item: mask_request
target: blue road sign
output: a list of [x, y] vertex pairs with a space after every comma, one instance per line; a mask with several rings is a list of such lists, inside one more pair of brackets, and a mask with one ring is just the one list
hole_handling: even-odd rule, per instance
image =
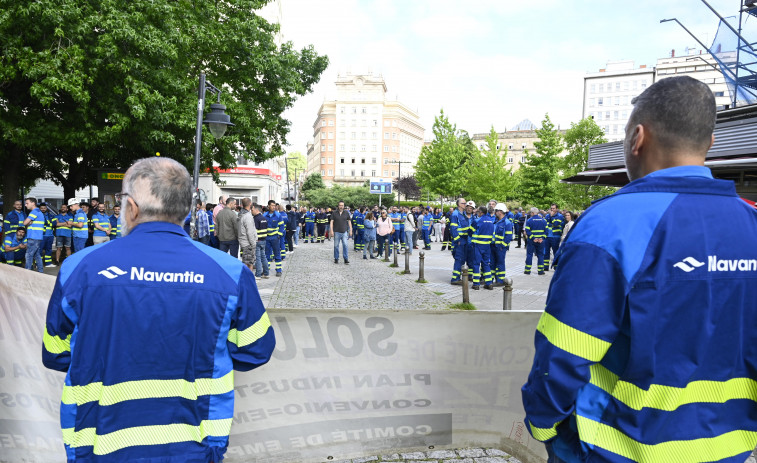
[[374, 181], [370, 181], [370, 193], [375, 194], [392, 194], [392, 182]]

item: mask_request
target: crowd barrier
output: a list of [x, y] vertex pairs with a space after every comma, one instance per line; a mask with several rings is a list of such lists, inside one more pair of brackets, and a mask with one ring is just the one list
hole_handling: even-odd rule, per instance
[[[234, 463], [257, 461], [274, 462], [320, 462], [396, 452], [473, 447], [500, 448], [526, 463], [544, 462], [546, 455], [542, 444], [532, 439], [524, 427], [520, 388], [525, 381], [533, 359], [533, 338], [540, 312], [491, 312], [281, 309], [269, 311], [278, 344], [270, 363], [254, 371], [235, 374], [236, 401], [232, 432], [225, 462]], [[58, 416], [64, 374], [45, 369], [41, 363], [41, 342], [46, 309], [55, 278], [3, 265], [0, 269], [0, 462], [59, 462], [65, 459]]]

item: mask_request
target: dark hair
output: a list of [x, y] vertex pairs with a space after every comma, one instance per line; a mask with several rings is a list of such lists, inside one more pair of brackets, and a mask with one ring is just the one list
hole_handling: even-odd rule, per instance
[[229, 197], [226, 201], [226, 205], [229, 205], [234, 202], [235, 204], [236, 200], [236, 199], [232, 197]]
[[211, 203], [207, 203], [206, 206], [206, 211], [211, 211], [215, 206], [212, 204]]
[[705, 84], [689, 76], [681, 76], [662, 79], [653, 84], [632, 101], [634, 108], [629, 119], [628, 126], [647, 125], [652, 131], [662, 147], [672, 149], [689, 148], [698, 152], [706, 152], [710, 145], [715, 124], [716, 114], [715, 98], [711, 89]]
[[372, 212], [368, 212], [365, 217], [365, 220], [373, 220], [373, 214]]
[[246, 197], [242, 199], [242, 207], [246, 209], [248, 207], [252, 204], [252, 200], [250, 198]]
[[292, 207], [291, 204], [287, 204], [285, 207], [286, 210], [289, 211], [293, 208]]
[[267, 202], [268, 205], [273, 204], [275, 205], [276, 204], [275, 200], [272, 199]]

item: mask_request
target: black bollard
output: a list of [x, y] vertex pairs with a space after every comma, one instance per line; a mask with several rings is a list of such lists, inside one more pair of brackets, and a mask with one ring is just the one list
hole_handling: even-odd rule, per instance
[[403, 274], [410, 274], [410, 255], [408, 251], [408, 249], [406, 249], [405, 254], [405, 268], [403, 272]]
[[512, 300], [513, 280], [507, 276], [504, 281], [505, 281], [505, 285], [503, 288], [503, 310], [506, 311], [512, 310]]
[[462, 280], [463, 284], [462, 287], [462, 291], [463, 303], [470, 303], [469, 297], [468, 278], [468, 268], [465, 264], [462, 268]]
[[391, 245], [387, 243], [384, 243], [384, 257], [383, 262], [388, 262], [389, 260], [389, 250]]
[[419, 277], [417, 281], [417, 282], [421, 283], [425, 283], [424, 270], [425, 253], [422, 251], [420, 252], [419, 253]]

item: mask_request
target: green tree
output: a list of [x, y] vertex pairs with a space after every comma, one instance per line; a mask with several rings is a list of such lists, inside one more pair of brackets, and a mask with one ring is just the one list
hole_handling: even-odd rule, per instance
[[301, 193], [304, 199], [310, 200], [310, 194], [318, 190], [326, 189], [326, 186], [323, 181], [321, 174], [316, 172], [306, 177], [301, 188]]
[[415, 167], [416, 177], [419, 185], [425, 190], [447, 197], [457, 197], [464, 188], [464, 176], [459, 173], [467, 158], [466, 146], [461, 140], [461, 134], [457, 129], [455, 125], [451, 123], [442, 110], [435, 120], [432, 128], [434, 139], [429, 146], [424, 146], [420, 153], [418, 161]]
[[486, 138], [486, 148], [482, 151], [476, 150], [471, 160], [466, 163], [466, 199], [469, 195], [476, 203], [483, 203], [493, 198], [504, 202], [511, 193], [513, 184], [512, 171], [507, 164], [507, 149], [502, 152], [498, 149], [499, 137], [493, 126]]
[[[589, 147], [607, 142], [603, 131], [592, 118], [586, 118], [576, 123], [571, 123], [571, 127], [565, 132], [564, 139], [568, 153], [563, 159], [563, 169], [565, 177], [571, 177], [587, 169], [588, 161]], [[597, 185], [560, 184], [560, 193], [561, 201], [567, 208], [581, 210], [587, 208], [594, 200], [613, 193], [616, 188]]]
[[344, 201], [346, 205], [354, 208], [358, 208], [362, 206], [371, 206], [379, 203], [379, 196], [381, 196], [381, 204], [389, 206], [395, 203], [394, 196], [389, 194], [385, 195], [379, 195], [371, 194], [368, 188], [363, 186], [359, 187], [346, 187], [339, 185], [334, 185], [330, 188], [326, 188], [311, 190], [308, 195], [308, 200], [311, 206], [318, 207], [327, 207], [336, 208], [339, 201]]
[[299, 151], [288, 153], [287, 158], [288, 169], [289, 175], [289, 180], [292, 181], [296, 180], [295, 171], [298, 175], [304, 173], [307, 165], [306, 157]]
[[[178, 160], [191, 169], [194, 152], [198, 75], [206, 71], [208, 80], [224, 90], [221, 99], [235, 126], [226, 137], [215, 141], [204, 128], [201, 166], [206, 170], [216, 161], [223, 169], [234, 166], [238, 155], [256, 162], [281, 155], [290, 124], [282, 115], [298, 97], [310, 91], [329, 62], [311, 47], [296, 51], [290, 42], [278, 46], [275, 37], [279, 26], [268, 22], [255, 13], [267, 0], [229, 0], [222, 2], [194, 2], [187, 0], [62, 0], [41, 0], [33, 2], [6, 2], [0, 14], [0, 106], [0, 161], [4, 167], [3, 190], [6, 205], [16, 197], [16, 179], [27, 167], [63, 186], [66, 197], [72, 196], [75, 189], [95, 182], [95, 168], [125, 168], [138, 158], [160, 153]], [[209, 92], [208, 103], [215, 102]]]
[[521, 171], [518, 179], [520, 196], [523, 202], [540, 207], [545, 207], [551, 203], [559, 200], [559, 175], [562, 161], [559, 156], [565, 148], [560, 135], [547, 114], [542, 122], [541, 128], [535, 131], [540, 140], [534, 143], [536, 154], [526, 153], [526, 160], [519, 170]]

